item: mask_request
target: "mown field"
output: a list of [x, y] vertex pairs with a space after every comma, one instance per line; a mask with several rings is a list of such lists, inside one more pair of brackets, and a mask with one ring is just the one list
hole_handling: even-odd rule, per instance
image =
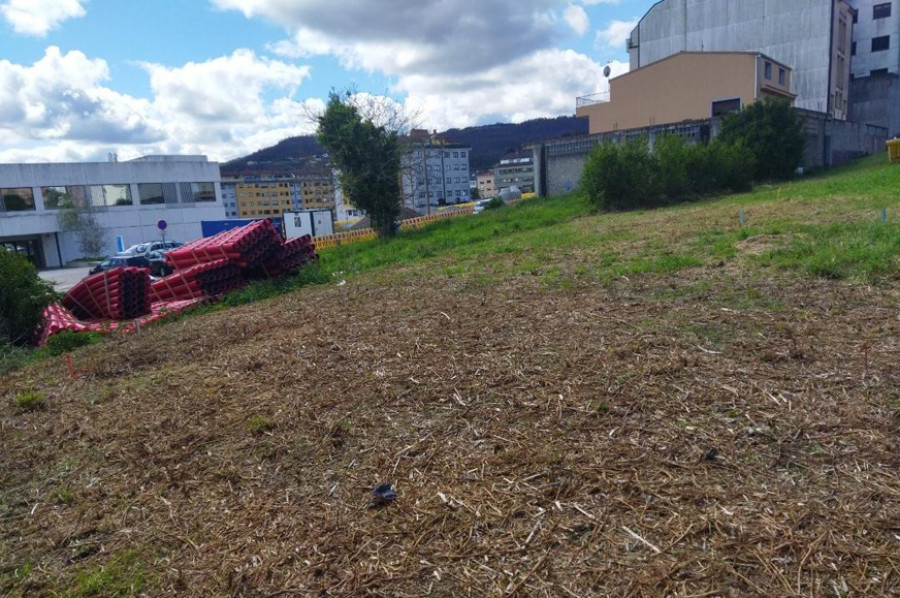
[[[256, 285], [231, 296], [223, 307], [74, 352], [77, 379], [68, 378], [63, 357], [41, 360], [0, 378], [0, 596], [417, 596], [900, 596], [900, 171], [877, 156], [834, 172], [745, 194], [651, 211], [597, 215], [579, 195], [530, 202], [406, 234], [388, 244], [366, 243], [323, 252], [320, 266], [289, 282]], [[372, 487], [393, 482], [399, 499], [383, 509], [368, 509]]]

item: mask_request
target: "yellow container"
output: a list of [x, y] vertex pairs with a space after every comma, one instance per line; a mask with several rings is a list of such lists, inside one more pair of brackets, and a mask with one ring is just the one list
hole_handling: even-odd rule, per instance
[[886, 142], [888, 149], [889, 159], [890, 163], [895, 164], [900, 164], [900, 139], [894, 139]]

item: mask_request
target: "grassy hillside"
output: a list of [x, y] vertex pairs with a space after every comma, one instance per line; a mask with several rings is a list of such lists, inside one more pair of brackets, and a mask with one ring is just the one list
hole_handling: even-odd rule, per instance
[[[407, 233], [393, 242], [353, 245], [323, 252], [320, 266], [292, 283], [256, 285], [228, 298], [232, 306], [74, 352], [78, 379], [68, 379], [62, 358], [31, 365], [0, 380], [0, 596], [592, 596], [855, 596], [900, 594], [896, 573], [899, 520], [900, 346], [900, 264], [897, 260], [900, 172], [877, 157], [822, 176], [741, 195], [647, 212], [595, 214], [579, 196], [540, 200]], [[372, 487], [395, 483], [398, 501], [383, 509], [368, 509]]]

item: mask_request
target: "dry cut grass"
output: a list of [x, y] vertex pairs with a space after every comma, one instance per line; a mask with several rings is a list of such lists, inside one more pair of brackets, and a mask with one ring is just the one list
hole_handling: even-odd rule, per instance
[[[488, 286], [469, 285], [464, 279], [434, 276], [428, 284], [400, 275], [384, 285], [367, 276], [169, 325], [137, 337], [77, 352], [78, 380], [67, 379], [63, 361], [50, 361], [10, 375], [0, 385], [0, 594], [15, 596], [357, 596], [900, 596], [900, 401], [898, 293], [893, 286], [872, 287], [788, 278], [749, 278], [721, 269], [694, 268], [681, 273], [548, 288], [525, 274]], [[373, 487], [393, 482], [400, 498], [384, 509], [367, 509]], [[45, 397], [43, 409], [30, 412], [15, 407], [13, 398], [36, 389]]]

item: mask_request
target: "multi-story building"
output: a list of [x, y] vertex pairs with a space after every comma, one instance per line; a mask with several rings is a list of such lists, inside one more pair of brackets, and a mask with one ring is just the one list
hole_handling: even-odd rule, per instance
[[748, 52], [764, 54], [793, 69], [793, 87], [797, 107], [825, 113], [838, 120], [847, 119], [853, 16], [851, 5], [846, 0], [662, 0], [651, 7], [631, 33], [627, 43], [632, 71], [682, 52]]
[[305, 174], [298, 177], [297, 183], [300, 193], [302, 209], [310, 210], [335, 209], [335, 185], [333, 173], [330, 170], [316, 173]]
[[[90, 214], [102, 231], [103, 252], [110, 254], [133, 244], [162, 239], [163, 234], [170, 240], [186, 242], [202, 237], [201, 220], [221, 220], [225, 215], [220, 185], [219, 165], [202, 156], [148, 156], [127, 162], [84, 163], [0, 164], [0, 244], [22, 251], [40, 268], [60, 267], [83, 256], [76, 233], [65, 231], [59, 219], [60, 210], [68, 206]], [[167, 224], [164, 233], [158, 226], [161, 220]]]
[[739, 110], [744, 106], [766, 97], [780, 98], [793, 101], [791, 68], [765, 55], [754, 53], [682, 52], [610, 80], [610, 93], [601, 101], [590, 97], [576, 99], [576, 116], [589, 118], [589, 134], [636, 129], [655, 125], [705, 120]]
[[221, 192], [226, 215], [227, 218], [237, 218], [238, 214], [236, 190], [236, 185], [240, 183], [241, 179], [237, 178], [223, 177], [221, 180]]
[[244, 219], [257, 219], [279, 217], [285, 212], [291, 211], [293, 207], [291, 185], [293, 181], [293, 177], [246, 177], [235, 183], [235, 195], [237, 210], [237, 217]]
[[480, 197], [485, 199], [492, 198], [496, 195], [495, 178], [494, 172], [491, 170], [476, 173], [476, 186]]
[[534, 174], [534, 159], [532, 151], [522, 151], [508, 154], [493, 168], [495, 193], [514, 186], [524, 192], [531, 192], [535, 191]]
[[465, 146], [453, 144], [435, 137], [411, 141], [401, 157], [401, 181], [405, 206], [418, 211], [429, 210], [431, 206], [440, 206], [468, 202], [471, 196], [469, 188], [469, 156], [471, 148]]
[[854, 8], [853, 40], [851, 54], [850, 115], [851, 120], [887, 127], [891, 135], [900, 136], [900, 0], [850, 0]]

